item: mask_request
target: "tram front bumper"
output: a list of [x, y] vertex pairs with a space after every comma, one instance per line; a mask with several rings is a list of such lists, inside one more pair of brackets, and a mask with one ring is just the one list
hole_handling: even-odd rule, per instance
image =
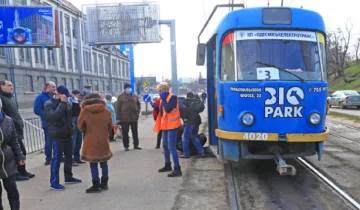
[[309, 133], [305, 134], [299, 133], [292, 133], [284, 135], [277, 134], [277, 133], [243, 132], [231, 132], [218, 129], [215, 130], [215, 134], [218, 138], [226, 140], [241, 141], [270, 141], [274, 142], [278, 141], [289, 142], [321, 142], [327, 140], [329, 134], [329, 130], [327, 127], [324, 132], [320, 133]]

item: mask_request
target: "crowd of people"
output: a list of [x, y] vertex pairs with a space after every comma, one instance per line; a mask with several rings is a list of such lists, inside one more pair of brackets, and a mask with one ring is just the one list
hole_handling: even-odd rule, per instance
[[[141, 108], [139, 99], [132, 91], [130, 84], [124, 84], [124, 92], [119, 95], [115, 103], [112, 102], [112, 95], [107, 94], [103, 97], [98, 92], [91, 92], [91, 85], [85, 85], [83, 92], [76, 90], [69, 91], [67, 87], [62, 85], [56, 86], [55, 82], [49, 81], [44, 88], [43, 92], [37, 96], [34, 102], [34, 113], [41, 118], [45, 144], [44, 148], [45, 156], [45, 166], [50, 166], [50, 187], [54, 190], [65, 190], [65, 186], [61, 185], [59, 171], [61, 162], [64, 162], [64, 183], [82, 183], [81, 179], [77, 178], [73, 175], [72, 168], [88, 162], [90, 167], [92, 186], [84, 191], [88, 193], [100, 192], [108, 189], [109, 171], [108, 162], [113, 156], [110, 146], [110, 142], [115, 140], [115, 136], [120, 125], [123, 138], [123, 144], [125, 151], [129, 151], [129, 133], [131, 129], [134, 150], [139, 150], [138, 123]], [[204, 109], [204, 102], [197, 98], [190, 92], [185, 100], [181, 100], [169, 92], [169, 84], [161, 83], [156, 87], [161, 97], [152, 104], [155, 123], [154, 131], [158, 133], [157, 137], [156, 148], [160, 148], [161, 141], [166, 165], [157, 171], [162, 172], [170, 171], [168, 177], [182, 176], [178, 153], [181, 149], [180, 158], [189, 158], [191, 154], [191, 145], [188, 141], [191, 139], [199, 157], [205, 157], [203, 142], [198, 139], [199, 126], [201, 122], [200, 114]], [[7, 193], [10, 206], [12, 210], [20, 209], [20, 198], [16, 182], [32, 179], [36, 175], [26, 170], [26, 150], [23, 140], [24, 124], [13, 96], [14, 88], [10, 80], [2, 80], [0, 84], [0, 154], [0, 161], [4, 163], [0, 170], [0, 177]], [[181, 137], [182, 146], [179, 150], [179, 133]], [[1, 199], [1, 185], [0, 188], [0, 209], [3, 209]], [[170, 156], [172, 156], [174, 167], [172, 169]], [[101, 169], [101, 178], [99, 174], [99, 165]]]

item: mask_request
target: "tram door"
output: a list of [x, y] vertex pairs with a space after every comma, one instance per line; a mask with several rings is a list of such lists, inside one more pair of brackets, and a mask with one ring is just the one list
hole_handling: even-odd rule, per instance
[[208, 115], [209, 135], [210, 145], [216, 145], [218, 144], [218, 140], [215, 134], [215, 128], [216, 130], [218, 126], [217, 105], [217, 78], [216, 63], [217, 65], [216, 58], [216, 36], [214, 36], [207, 44], [207, 78], [208, 84], [207, 82], [208, 98]]

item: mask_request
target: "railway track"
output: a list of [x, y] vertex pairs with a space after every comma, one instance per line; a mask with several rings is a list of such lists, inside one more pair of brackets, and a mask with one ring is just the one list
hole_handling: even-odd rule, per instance
[[[333, 192], [333, 194], [337, 194], [346, 204], [356, 209], [360, 209], [360, 201], [357, 201], [342, 189], [333, 182], [324, 174], [318, 170], [308, 161], [304, 158], [296, 158], [294, 162], [297, 162], [299, 166], [297, 167], [302, 167], [310, 172], [313, 177], [317, 180], [321, 180], [325, 184], [327, 188], [331, 188], [333, 190], [327, 190]], [[229, 206], [233, 210], [248, 209], [247, 207], [243, 208], [242, 201], [250, 198], [248, 197], [241, 197], [245, 194], [240, 192], [239, 185], [244, 184], [238, 181], [237, 181], [235, 176], [240, 175], [235, 172], [234, 166], [230, 163], [226, 165], [225, 170], [227, 179], [228, 189]], [[353, 126], [346, 124], [341, 123], [334, 121], [330, 120], [328, 121], [335, 125], [340, 125], [345, 127], [356, 131], [360, 131], [360, 127]], [[359, 143], [349, 138], [338, 133], [330, 133], [332, 136], [346, 139], [357, 144]], [[259, 175], [254, 173], [250, 176], [257, 176]], [[286, 177], [281, 177], [280, 179], [286, 180]], [[274, 193], [274, 189], [271, 189], [270, 192]], [[303, 200], [303, 197], [300, 197], [299, 200]], [[256, 209], [253, 205], [253, 209]], [[280, 194], [283, 192], [279, 192]], [[252, 199], [256, 199], [256, 197]], [[290, 202], [292, 202], [290, 198]], [[336, 209], [336, 207], [333, 208]]]
[[319, 178], [322, 180], [329, 186], [339, 194], [342, 198], [346, 200], [350, 203], [356, 208], [360, 210], [360, 203], [356, 201], [349, 195], [334, 183], [323, 174], [315, 168], [313, 167], [311, 163], [302, 158], [298, 158], [296, 159], [300, 162], [312, 172]]
[[[340, 125], [342, 126], [353, 130], [358, 131], [360, 132], [360, 127], [353, 126], [346, 124], [337, 122], [337, 121], [330, 120], [326, 120], [335, 125]], [[347, 137], [343, 135], [341, 135], [338, 133], [334, 133], [330, 132], [330, 136], [331, 135], [335, 137], [342, 138], [352, 142], [355, 144], [356, 144], [360, 145], [360, 143], [355, 141], [354, 140]]]
[[344, 126], [344, 127], [352, 129], [358, 131], [360, 131], [360, 127], [353, 126], [346, 124], [338, 122], [333, 120], [328, 120], [327, 118], [327, 121], [333, 124], [338, 125]]
[[[329, 179], [325, 175], [320, 172], [314, 167], [309, 162], [302, 158], [297, 158], [296, 161], [305, 168], [309, 170], [312, 174], [316, 176], [316, 178], [322, 180], [329, 187], [337, 193], [340, 197], [351, 205], [354, 209], [358, 209], [360, 210], [360, 203], [356, 201], [349, 195]], [[249, 199], [247, 198], [242, 198], [239, 192], [238, 185], [242, 184], [243, 183], [238, 183], [235, 179], [236, 174], [234, 172], [234, 168], [231, 163], [230, 164], [226, 164], [225, 170], [227, 179], [228, 189], [228, 193], [229, 203], [230, 209], [234, 210], [238, 210], [243, 209], [241, 203], [242, 203], [241, 199]], [[300, 197], [299, 200], [303, 200], [303, 197]], [[281, 177], [285, 179], [287, 178], [283, 177]], [[277, 192], [280, 193], [282, 192]]]

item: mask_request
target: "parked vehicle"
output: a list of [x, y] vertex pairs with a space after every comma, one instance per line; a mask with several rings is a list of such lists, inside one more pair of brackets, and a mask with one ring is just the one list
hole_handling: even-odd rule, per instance
[[341, 110], [349, 106], [356, 106], [359, 110], [360, 108], [360, 95], [357, 91], [351, 90], [340, 90], [342, 91], [337, 91], [332, 94], [328, 99], [328, 103], [332, 106], [339, 106]]

